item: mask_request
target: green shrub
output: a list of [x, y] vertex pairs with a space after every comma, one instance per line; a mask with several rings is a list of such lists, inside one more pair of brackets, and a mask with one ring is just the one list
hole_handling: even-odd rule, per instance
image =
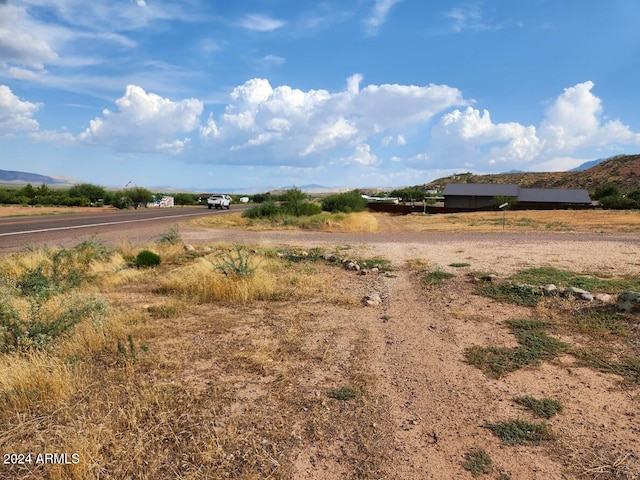
[[318, 204], [310, 202], [304, 202], [297, 205], [294, 215], [297, 216], [311, 216], [316, 215], [322, 212], [321, 208]]
[[155, 253], [148, 250], [141, 250], [137, 255], [135, 261], [135, 265], [138, 267], [153, 267], [158, 265], [161, 263], [161, 259], [160, 255]]
[[107, 305], [101, 300], [77, 298], [68, 300], [66, 309], [53, 317], [44, 309], [41, 298], [30, 299], [28, 313], [22, 314], [17, 310], [7, 303], [3, 303], [0, 309], [0, 351], [5, 352], [13, 350], [23, 350], [47, 348], [56, 339], [69, 335], [77, 324], [90, 318], [93, 322], [99, 322], [103, 320], [107, 312]]
[[280, 216], [284, 214], [283, 210], [272, 200], [267, 200], [257, 205], [256, 206], [244, 211], [242, 215], [244, 217], [252, 219], [272, 219], [276, 217]]
[[324, 198], [321, 205], [322, 210], [332, 212], [342, 212], [347, 213], [361, 211], [367, 208], [367, 200], [363, 198], [360, 192], [356, 191], [349, 192], [330, 195]]

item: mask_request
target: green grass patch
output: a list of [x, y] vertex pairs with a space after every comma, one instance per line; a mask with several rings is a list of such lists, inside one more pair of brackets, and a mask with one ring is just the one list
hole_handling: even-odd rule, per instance
[[457, 268], [469, 267], [470, 265], [469, 263], [463, 262], [456, 262], [449, 264], [450, 267]]
[[477, 345], [469, 348], [465, 352], [466, 362], [480, 369], [488, 376], [494, 378], [499, 378], [509, 373], [527, 366], [537, 365], [543, 360], [551, 360], [567, 348], [566, 344], [546, 334], [543, 330], [549, 324], [533, 319], [509, 320], [509, 325], [520, 345], [514, 348], [500, 347], [485, 347]]
[[493, 462], [489, 455], [482, 449], [478, 449], [466, 453], [462, 465], [464, 469], [472, 473], [474, 477], [490, 473], [492, 469]]
[[476, 293], [480, 295], [489, 297], [501, 302], [505, 302], [528, 307], [535, 307], [543, 296], [542, 291], [534, 286], [528, 285], [520, 285], [512, 283], [487, 283], [478, 287]]
[[552, 267], [537, 267], [523, 270], [509, 277], [510, 282], [516, 284], [524, 283], [528, 284], [537, 285], [554, 284], [559, 287], [577, 287], [590, 291], [594, 291], [606, 293], [615, 293], [621, 290], [633, 290], [640, 289], [640, 278], [637, 276], [627, 276], [619, 278], [610, 278], [608, 275], [592, 273], [589, 275], [582, 275], [571, 271], [559, 269]]
[[446, 280], [454, 277], [454, 274], [439, 269], [433, 270], [426, 270], [419, 273], [421, 279], [425, 284], [430, 285], [440, 285]]
[[561, 403], [555, 400], [547, 398], [537, 399], [531, 396], [516, 397], [514, 401], [519, 404], [532, 411], [536, 416], [547, 419], [551, 418], [557, 414], [562, 412], [563, 408]]
[[328, 392], [328, 396], [337, 400], [346, 401], [354, 398], [357, 396], [357, 392], [353, 389], [349, 387], [342, 387], [342, 388]]
[[542, 441], [553, 440], [554, 436], [552, 431], [550, 425], [544, 422], [531, 422], [519, 419], [496, 423], [486, 423], [482, 426], [488, 429], [506, 445], [512, 446], [521, 445], [539, 445]]
[[618, 312], [615, 306], [601, 306], [599, 307], [586, 309], [575, 314], [567, 315], [566, 320], [572, 331], [593, 336], [600, 337], [609, 335], [620, 336], [628, 336], [631, 332], [627, 315], [621, 312]]

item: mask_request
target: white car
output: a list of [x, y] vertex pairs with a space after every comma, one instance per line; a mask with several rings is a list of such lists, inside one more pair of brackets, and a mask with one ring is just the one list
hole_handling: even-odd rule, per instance
[[230, 209], [231, 199], [230, 195], [211, 195], [207, 200], [207, 204], [209, 209], [215, 208], [218, 209], [227, 208], [225, 209]]

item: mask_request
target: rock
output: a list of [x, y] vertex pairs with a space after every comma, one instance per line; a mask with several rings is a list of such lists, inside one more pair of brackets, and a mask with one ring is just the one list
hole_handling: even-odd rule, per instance
[[360, 271], [361, 268], [360, 267], [356, 262], [350, 261], [347, 263], [345, 263], [345, 269], [352, 271]]
[[586, 290], [575, 287], [569, 287], [568, 289], [570, 293], [571, 293], [576, 296], [579, 296], [585, 293], [590, 293], [586, 291]]
[[590, 293], [589, 292], [585, 292], [581, 294], [580, 295], [579, 299], [580, 298], [583, 300], [588, 301], [592, 301], [594, 300], [594, 296]]
[[323, 253], [323, 259], [326, 261], [330, 262], [334, 262], [338, 261], [338, 257], [334, 254], [329, 253], [325, 253], [324, 255]]
[[369, 271], [373, 274], [375, 274], [379, 273], [379, 269], [378, 267], [374, 267]]
[[619, 311], [631, 312], [634, 311], [640, 311], [640, 292], [632, 291], [623, 291], [618, 295], [617, 302], [617, 306]]
[[601, 293], [599, 294], [594, 295], [595, 300], [599, 301], [603, 303], [611, 303], [613, 299], [612, 295]]
[[552, 295], [556, 295], [558, 292], [558, 288], [553, 284], [547, 284], [542, 287], [543, 294], [546, 296]]
[[498, 278], [498, 276], [494, 274], [489, 274], [484, 276], [483, 277], [482, 275], [481, 280], [488, 282], [495, 282]]
[[378, 306], [382, 304], [382, 300], [379, 294], [374, 293], [374, 294], [367, 295], [363, 300], [365, 305], [368, 306]]
[[189, 244], [183, 244], [185, 245], [183, 247], [185, 251], [190, 251], [188, 252], [195, 251], [195, 247]]

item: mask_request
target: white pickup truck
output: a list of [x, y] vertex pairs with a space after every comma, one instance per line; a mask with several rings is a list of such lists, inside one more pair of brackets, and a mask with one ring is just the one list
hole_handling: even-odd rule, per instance
[[228, 195], [213, 195], [207, 198], [207, 204], [209, 209], [215, 208], [218, 209], [227, 208], [225, 209], [230, 209], [231, 201], [231, 197]]

